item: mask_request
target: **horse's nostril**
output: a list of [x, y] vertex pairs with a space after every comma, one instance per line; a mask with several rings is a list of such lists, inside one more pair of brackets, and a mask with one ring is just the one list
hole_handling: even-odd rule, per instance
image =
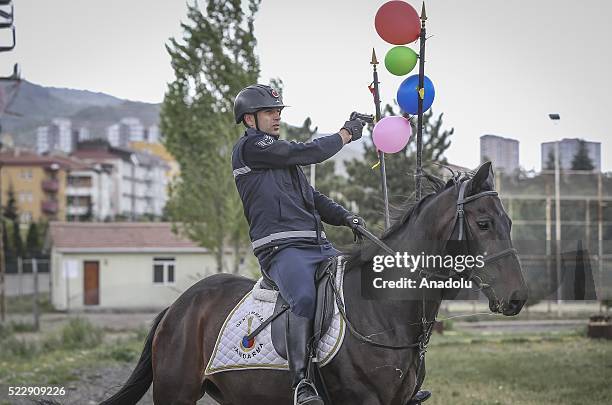
[[518, 291], [515, 291], [511, 294], [509, 302], [512, 303], [521, 303], [527, 300], [527, 298], [526, 294], [521, 292], [522, 291], [516, 290]]

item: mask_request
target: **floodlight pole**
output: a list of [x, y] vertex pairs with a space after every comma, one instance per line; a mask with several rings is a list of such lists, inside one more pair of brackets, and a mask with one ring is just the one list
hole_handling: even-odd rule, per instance
[[[561, 217], [560, 210], [561, 212], [560, 195], [560, 172], [559, 149], [559, 142], [557, 139], [554, 144], [555, 166], [555, 236], [556, 240], [555, 259], [556, 266], [557, 286], [556, 300], [557, 302], [557, 316], [562, 317], [562, 297], [561, 262]], [[549, 118], [556, 124], [560, 121], [560, 114], [549, 114]]]

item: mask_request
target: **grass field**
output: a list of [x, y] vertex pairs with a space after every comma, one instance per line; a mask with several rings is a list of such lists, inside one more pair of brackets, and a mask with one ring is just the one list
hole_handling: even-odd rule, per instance
[[[574, 404], [579, 405], [612, 404], [612, 341], [598, 341], [587, 339], [581, 331], [539, 334], [469, 334], [464, 332], [448, 331], [443, 335], [434, 335], [427, 356], [428, 375], [424, 386], [435, 393], [426, 405], [520, 404], [531, 405]], [[43, 336], [36, 342], [21, 341], [9, 332], [0, 333], [0, 386], [15, 385], [77, 385], [84, 370], [115, 363], [128, 365], [138, 359], [146, 331], [135, 332], [128, 337], [111, 343], [100, 338], [101, 330], [81, 320], [75, 320], [55, 335]], [[0, 405], [9, 404], [2, 399], [0, 394]]]
[[612, 342], [591, 340], [575, 334], [519, 335], [495, 335], [475, 336], [453, 334], [442, 336], [434, 336], [426, 359], [428, 372], [425, 386], [435, 393], [426, 405], [521, 404], [527, 405], [568, 404], [577, 405], [612, 404]]
[[135, 331], [128, 337], [120, 340], [104, 343], [104, 331], [79, 318], [75, 318], [56, 333], [39, 336], [35, 339], [26, 339], [17, 337], [12, 328], [0, 330], [0, 385], [46, 385], [63, 384], [79, 380], [80, 369], [111, 362], [129, 362], [135, 360], [139, 356], [143, 346], [145, 331]]

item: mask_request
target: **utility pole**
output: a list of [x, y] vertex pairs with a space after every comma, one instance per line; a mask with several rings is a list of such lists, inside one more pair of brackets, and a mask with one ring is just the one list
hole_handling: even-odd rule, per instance
[[557, 314], [560, 318], [562, 314], [561, 306], [562, 302], [561, 296], [562, 294], [561, 265], [561, 237], [560, 192], [560, 183], [559, 150], [559, 141], [555, 141], [555, 146], [555, 229], [556, 243], [555, 256], [557, 280], [558, 285], [557, 292]]
[[[14, 12], [12, 0], [1, 0], [0, 6], [10, 6], [10, 12], [0, 7], [0, 30], [9, 29], [12, 33], [12, 43], [7, 46], [0, 45], [0, 52], [10, 52], [16, 47], [16, 41], [15, 26], [13, 25], [14, 17]], [[5, 262], [3, 241], [4, 231], [4, 218], [0, 212], [0, 322], [5, 322], [6, 316], [5, 278]], [[14, 65], [13, 75], [6, 77], [0, 77], [0, 81], [16, 81], [18, 86], [20, 82], [19, 68], [17, 64]], [[10, 105], [11, 100], [3, 100], [4, 109], [0, 110], [0, 117], [4, 114], [4, 110]], [[2, 197], [1, 174], [0, 171], [0, 211], [3, 208], [1, 203]], [[0, 152], [2, 148], [2, 144], [0, 141]], [[0, 162], [0, 170], [2, 166]], [[1, 129], [1, 121], [0, 124]]]
[[[6, 319], [6, 309], [5, 286], [5, 267], [4, 248], [3, 244], [4, 228], [4, 217], [0, 211], [0, 322], [4, 323]], [[0, 201], [1, 201], [2, 188], [1, 187], [1, 176], [0, 178]], [[2, 206], [0, 202], [0, 209], [1, 211]], [[1, 163], [0, 168], [1, 170]]]
[[[557, 140], [554, 145], [555, 171], [555, 242], [556, 240], [555, 249], [555, 262], [556, 266], [557, 288], [556, 301], [557, 299], [557, 316], [562, 317], [562, 300], [561, 259], [561, 221], [560, 184], [560, 172], [559, 149], [559, 141]], [[554, 113], [549, 115], [549, 118], [555, 123], [560, 122], [560, 114]]]

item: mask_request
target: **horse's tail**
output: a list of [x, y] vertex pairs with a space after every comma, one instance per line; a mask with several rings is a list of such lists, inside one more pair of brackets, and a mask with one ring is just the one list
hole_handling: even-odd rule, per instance
[[160, 313], [156, 317], [146, 339], [144, 348], [140, 358], [135, 368], [121, 390], [106, 400], [100, 403], [100, 405], [130, 405], [135, 404], [144, 396], [151, 384], [153, 379], [152, 358], [152, 343], [155, 332], [162, 318], [168, 310], [168, 307]]

